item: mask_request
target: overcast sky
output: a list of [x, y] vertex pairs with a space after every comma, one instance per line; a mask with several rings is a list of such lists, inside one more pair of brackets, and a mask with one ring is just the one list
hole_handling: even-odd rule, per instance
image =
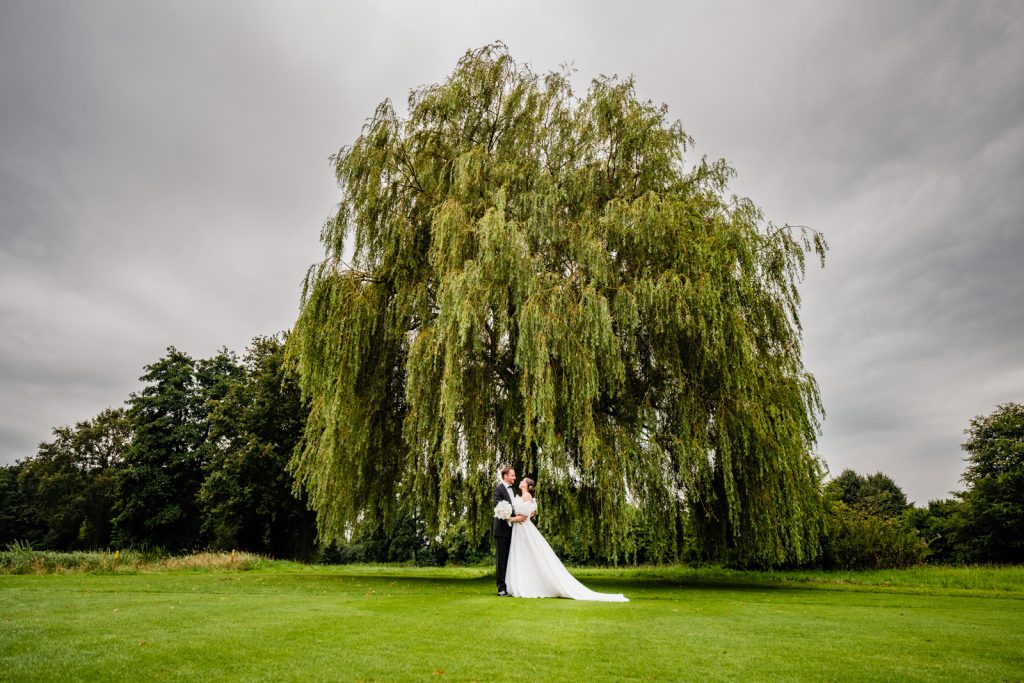
[[5, 0], [0, 5], [0, 465], [30, 456], [53, 427], [91, 417], [139, 388], [138, 376], [171, 345], [202, 358], [225, 346], [241, 352], [252, 337], [290, 328], [296, 318], [300, 284], [307, 267], [322, 255], [318, 232], [340, 197], [326, 157], [358, 136], [361, 125], [384, 97], [403, 105], [409, 88], [444, 80], [465, 50], [502, 39], [516, 60], [542, 72], [572, 62], [581, 91], [598, 74], [634, 74], [641, 95], [666, 104], [697, 142], [691, 156], [725, 157], [738, 170], [733, 191], [752, 198], [773, 222], [809, 225], [824, 232], [832, 248], [824, 271], [811, 266], [804, 287], [805, 362], [820, 382], [827, 413], [819, 448], [831, 471], [886, 472], [920, 504], [958, 488], [963, 465], [960, 444], [970, 418], [1024, 397], [1024, 7], [1020, 2], [510, 2], [63, 2]]

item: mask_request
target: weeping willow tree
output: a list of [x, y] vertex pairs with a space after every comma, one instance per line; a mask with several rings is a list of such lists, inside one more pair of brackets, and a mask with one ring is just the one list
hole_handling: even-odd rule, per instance
[[820, 525], [819, 462], [813, 454], [822, 409], [816, 384], [801, 362], [798, 284], [811, 251], [823, 260], [826, 244], [814, 230], [769, 224], [751, 201], [726, 195], [733, 171], [724, 161], [683, 164], [690, 140], [679, 123], [668, 121], [666, 107], [638, 99], [632, 79], [595, 79], [584, 97], [575, 96], [565, 71], [540, 75], [515, 63], [502, 44], [467, 52], [446, 82], [412, 90], [404, 119], [388, 100], [380, 104], [354, 143], [331, 157], [342, 192], [337, 212], [321, 231], [326, 257], [306, 274], [299, 317], [289, 343], [311, 409], [303, 442], [290, 465], [316, 512], [322, 537], [339, 537], [360, 521], [384, 522], [410, 508], [432, 534], [460, 521], [479, 539], [488, 533], [492, 516], [490, 495], [499, 463], [508, 462], [539, 480], [546, 531], [610, 558], [626, 546], [638, 519], [664, 543], [675, 543], [685, 517], [705, 556], [745, 564], [800, 562], [816, 556]]

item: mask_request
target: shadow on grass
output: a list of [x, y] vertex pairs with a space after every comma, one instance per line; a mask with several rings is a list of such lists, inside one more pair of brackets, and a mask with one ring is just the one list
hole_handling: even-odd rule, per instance
[[[775, 572], [746, 572], [716, 568], [678, 569], [663, 574], [655, 570], [627, 570], [576, 568], [569, 571], [586, 586], [599, 592], [626, 593], [656, 593], [702, 591], [715, 591], [748, 593], [821, 591], [921, 595], [941, 595], [953, 597], [988, 597], [1024, 600], [1024, 594], [1012, 583], [999, 586], [940, 586], [927, 583], [895, 583], [882, 579], [857, 581], [846, 574], [819, 572], [814, 574]], [[347, 584], [380, 591], [401, 591], [404, 586], [416, 592], [416, 586], [435, 588], [446, 586], [458, 591], [489, 593], [494, 589], [494, 570], [482, 568], [369, 567], [364, 565], [343, 565], [337, 567], [322, 567], [313, 572], [286, 572], [290, 580], [321, 581], [331, 585]]]
[[[377, 574], [363, 573], [344, 573], [318, 572], [314, 574], [297, 573], [288, 575], [289, 580], [299, 580], [303, 582], [324, 582], [330, 584], [372, 585], [393, 588], [403, 585], [410, 586], [421, 585], [428, 586], [432, 589], [445, 585], [489, 591], [493, 590], [495, 583], [493, 571], [473, 576], [418, 575], [391, 570]], [[794, 585], [750, 583], [752, 582], [686, 580], [682, 581], [652, 577], [611, 577], [589, 576], [584, 572], [572, 573], [588, 587], [603, 592], [626, 592], [630, 590], [716, 590], [743, 591], [784, 590], [798, 588]]]

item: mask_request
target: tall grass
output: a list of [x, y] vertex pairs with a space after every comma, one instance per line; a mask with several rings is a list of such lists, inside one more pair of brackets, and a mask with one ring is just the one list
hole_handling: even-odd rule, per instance
[[254, 554], [243, 552], [222, 553], [204, 552], [181, 556], [169, 556], [160, 551], [119, 550], [115, 551], [84, 551], [64, 552], [35, 550], [24, 544], [9, 544], [6, 551], [0, 551], [0, 574], [114, 573], [129, 573], [145, 571], [178, 570], [248, 570], [268, 565], [271, 561]]

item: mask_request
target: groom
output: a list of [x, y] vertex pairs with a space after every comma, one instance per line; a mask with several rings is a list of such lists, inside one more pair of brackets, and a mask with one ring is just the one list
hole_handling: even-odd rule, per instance
[[[510, 523], [520, 523], [528, 518], [523, 515], [514, 515], [506, 521], [494, 517], [492, 530], [496, 546], [496, 578], [498, 595], [504, 597], [508, 595], [506, 589], [505, 578], [510, 548], [512, 533], [512, 527]], [[511, 505], [514, 500], [514, 492], [513, 485], [516, 479], [516, 471], [511, 467], [506, 465], [501, 470], [501, 480], [494, 489], [493, 500], [495, 506], [502, 501], [506, 501]]]

